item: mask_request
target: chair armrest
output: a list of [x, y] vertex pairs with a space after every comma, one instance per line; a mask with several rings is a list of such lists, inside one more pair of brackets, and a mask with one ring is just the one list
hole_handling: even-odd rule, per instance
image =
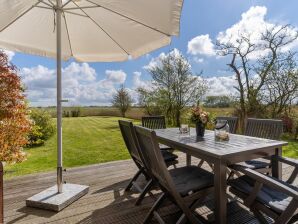
[[276, 159], [283, 163], [285, 163], [292, 166], [296, 168], [298, 168], [298, 160], [288, 158], [274, 155], [273, 157], [272, 155], [273, 159]]
[[234, 169], [241, 172], [246, 175], [258, 182], [270, 187], [271, 187], [284, 193], [292, 197], [296, 200], [298, 200], [298, 192], [295, 190], [289, 187], [285, 184], [276, 180], [271, 177], [267, 176], [263, 174], [248, 168], [246, 168], [240, 165], [234, 165], [233, 168]]

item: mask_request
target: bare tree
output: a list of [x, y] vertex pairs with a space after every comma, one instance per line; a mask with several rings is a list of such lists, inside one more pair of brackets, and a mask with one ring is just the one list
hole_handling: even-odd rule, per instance
[[240, 125], [243, 130], [244, 126], [244, 122], [248, 115], [256, 116], [265, 110], [262, 100], [261, 94], [270, 74], [280, 55], [282, 49], [296, 40], [298, 35], [297, 33], [289, 32], [291, 27], [288, 24], [283, 26], [276, 26], [271, 28], [267, 28], [265, 32], [260, 35], [260, 39], [257, 41], [253, 40], [249, 34], [241, 34], [239, 38], [235, 42], [223, 43], [219, 42], [217, 43], [218, 49], [218, 53], [223, 56], [231, 55], [232, 57], [231, 61], [228, 65], [235, 74], [238, 85], [234, 87], [239, 91], [239, 107]]
[[180, 125], [181, 114], [186, 107], [198, 103], [207, 90], [207, 83], [198, 75], [194, 75], [188, 62], [181, 53], [174, 50], [163, 58], [154, 66], [148, 69], [148, 71], [151, 75], [153, 80], [152, 85], [152, 89], [148, 90], [139, 90], [143, 97], [143, 102], [149, 102], [153, 105], [158, 105], [159, 109], [165, 114], [171, 124], [178, 126]]
[[114, 107], [118, 108], [120, 112], [122, 117], [125, 117], [126, 112], [128, 111], [131, 106], [133, 101], [132, 100], [131, 95], [130, 97], [129, 93], [126, 88], [122, 85], [117, 91], [115, 95], [113, 96], [113, 100], [112, 102]]

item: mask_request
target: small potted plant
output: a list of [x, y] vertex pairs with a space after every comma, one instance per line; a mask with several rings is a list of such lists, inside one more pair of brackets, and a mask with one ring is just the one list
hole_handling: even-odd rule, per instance
[[205, 111], [204, 111], [198, 106], [191, 108], [191, 121], [195, 123], [196, 127], [196, 133], [198, 137], [204, 137], [205, 129], [206, 125], [209, 121], [209, 113]]

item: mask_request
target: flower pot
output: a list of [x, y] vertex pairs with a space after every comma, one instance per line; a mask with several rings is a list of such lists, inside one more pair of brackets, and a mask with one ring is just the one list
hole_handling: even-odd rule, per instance
[[201, 122], [197, 122], [196, 125], [196, 135], [199, 137], [204, 137], [205, 129], [205, 124], [204, 124]]

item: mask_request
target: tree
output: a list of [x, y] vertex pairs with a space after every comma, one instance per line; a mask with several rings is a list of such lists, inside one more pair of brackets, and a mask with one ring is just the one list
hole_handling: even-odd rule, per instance
[[297, 98], [298, 90], [298, 75], [297, 66], [295, 58], [295, 54], [291, 52], [287, 52], [289, 53], [284, 53], [280, 55], [280, 56], [270, 71], [267, 79], [265, 83], [266, 87], [263, 92], [264, 92], [264, 100], [263, 100], [266, 104], [271, 118], [280, 118], [281, 115], [290, 113], [291, 106]]
[[23, 152], [23, 148], [28, 142], [27, 136], [30, 131], [31, 127], [31, 122], [28, 115], [29, 113], [25, 100], [24, 89], [22, 88], [21, 81], [20, 77], [18, 76], [16, 67], [10, 64], [7, 56], [4, 52], [0, 51], [0, 161], [13, 162], [19, 162], [25, 159], [25, 153]]
[[234, 101], [228, 96], [222, 95], [224, 96], [207, 96], [204, 101], [204, 106], [207, 107], [213, 108], [217, 107], [222, 108], [230, 107]]
[[29, 135], [29, 141], [28, 145], [31, 146], [36, 146], [43, 145], [45, 142], [47, 140], [54, 134], [55, 130], [54, 123], [53, 123], [51, 115], [46, 110], [40, 109], [35, 109], [31, 111], [30, 116], [31, 120], [33, 121], [33, 125], [31, 131]]
[[150, 89], [139, 89], [139, 92], [143, 101], [141, 104], [149, 103], [155, 107], [158, 107], [167, 118], [169, 123], [173, 125], [180, 126], [181, 114], [186, 107], [198, 103], [207, 90], [206, 82], [198, 75], [194, 75], [192, 71], [189, 62], [185, 59], [181, 53], [176, 50], [173, 50], [164, 57], [160, 59], [156, 65], [150, 67], [148, 71], [151, 75], [153, 80]]
[[129, 110], [131, 106], [133, 101], [132, 100], [131, 95], [130, 97], [129, 93], [126, 88], [122, 85], [117, 91], [115, 95], [113, 96], [113, 100], [112, 102], [114, 107], [118, 108], [120, 111], [122, 117], [125, 117], [125, 113]]
[[234, 87], [239, 91], [239, 109], [240, 125], [243, 131], [245, 119], [249, 116], [260, 116], [265, 109], [262, 100], [263, 89], [273, 68], [281, 55], [282, 49], [283, 49], [297, 39], [298, 33], [291, 30], [289, 25], [282, 26], [276, 26], [271, 28], [267, 28], [264, 32], [260, 34], [260, 37], [257, 41], [248, 34], [241, 33], [236, 41], [222, 42], [217, 42], [218, 49], [218, 53], [223, 56], [232, 55], [231, 61], [228, 65], [235, 74], [238, 85]]

